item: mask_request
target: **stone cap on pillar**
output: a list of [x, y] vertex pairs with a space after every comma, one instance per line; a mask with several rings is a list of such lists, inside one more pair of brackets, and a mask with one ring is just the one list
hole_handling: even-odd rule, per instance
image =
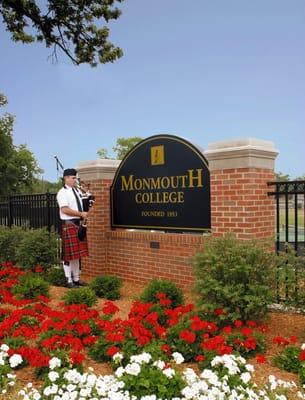
[[83, 161], [78, 164], [76, 168], [81, 179], [86, 180], [90, 180], [90, 181], [94, 180], [107, 179], [113, 179], [117, 169], [121, 161], [122, 160], [104, 159], [97, 159], [99, 160], [87, 161]]
[[220, 170], [240, 168], [260, 168], [274, 170], [274, 163], [278, 153], [273, 142], [254, 138], [242, 138], [232, 140], [215, 142], [208, 145], [208, 149], [204, 153], [209, 163], [209, 168], [211, 171], [216, 170]]

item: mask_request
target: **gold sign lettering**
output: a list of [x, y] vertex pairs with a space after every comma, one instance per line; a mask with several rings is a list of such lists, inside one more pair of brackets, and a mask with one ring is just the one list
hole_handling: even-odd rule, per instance
[[180, 188], [184, 189], [197, 187], [198, 188], [203, 187], [203, 169], [189, 169], [186, 175], [156, 177], [134, 178], [134, 175], [130, 175], [126, 178], [123, 174], [121, 177], [121, 191], [137, 191], [146, 190], [175, 189]]
[[178, 216], [178, 212], [176, 211], [163, 211], [151, 210], [153, 211], [146, 210], [142, 210], [141, 212], [141, 216], [144, 217], [151, 217], [162, 218], [166, 216], [167, 217], [175, 218]]
[[142, 211], [141, 214], [141, 216], [148, 217], [163, 217], [165, 216], [165, 212], [163, 211]]
[[188, 170], [189, 176], [189, 188], [193, 188], [194, 186], [194, 182], [196, 179], [197, 183], [197, 187], [203, 187], [202, 182], [202, 169], [197, 169], [197, 176], [194, 176], [194, 170], [192, 169], [190, 170]]
[[169, 177], [165, 177], [167, 176], [161, 178], [161, 185], [162, 189], [168, 189], [170, 186], [170, 181]]
[[128, 177], [128, 181], [127, 182], [125, 176], [121, 175], [122, 183], [121, 191], [128, 190], [133, 190], [133, 175], [131, 175]]
[[163, 192], [143, 192], [145, 193], [138, 192], [135, 196], [135, 200], [137, 204], [153, 204], [180, 203], [184, 203], [184, 192], [170, 192], [167, 191]]

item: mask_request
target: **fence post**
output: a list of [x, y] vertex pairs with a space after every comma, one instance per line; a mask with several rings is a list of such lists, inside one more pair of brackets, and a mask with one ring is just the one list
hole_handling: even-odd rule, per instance
[[47, 213], [47, 228], [50, 234], [51, 230], [51, 224], [50, 207], [50, 194], [49, 190], [46, 194], [46, 201], [47, 211], [46, 209]]
[[13, 211], [11, 197], [9, 194], [8, 199], [8, 226], [11, 227], [13, 223], [13, 214], [12, 216]]

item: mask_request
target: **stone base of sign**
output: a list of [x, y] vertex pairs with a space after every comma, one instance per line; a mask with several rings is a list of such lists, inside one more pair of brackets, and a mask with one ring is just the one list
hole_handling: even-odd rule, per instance
[[[84, 275], [91, 278], [106, 273], [114, 274], [130, 281], [139, 282], [146, 282], [153, 278], [165, 278], [177, 283], [181, 287], [189, 288], [193, 281], [193, 272], [191, 264], [191, 260], [197, 250], [204, 247], [205, 236], [201, 234], [168, 233], [125, 230], [120, 229], [112, 230], [110, 224], [110, 186], [119, 161], [113, 160], [96, 160], [98, 161], [83, 162], [77, 167], [81, 178], [90, 183], [92, 193], [97, 197], [93, 208], [90, 212], [88, 231], [88, 239], [90, 256], [82, 261], [82, 271]], [[277, 154], [272, 142], [263, 141], [256, 139], [243, 139], [239, 140], [211, 144], [204, 154], [209, 161], [211, 180], [211, 197], [212, 235], [221, 236], [228, 232], [234, 233], [240, 239], [262, 238], [273, 238], [275, 230], [275, 209], [273, 199], [267, 196], [268, 189], [267, 182], [274, 180], [274, 161]]]

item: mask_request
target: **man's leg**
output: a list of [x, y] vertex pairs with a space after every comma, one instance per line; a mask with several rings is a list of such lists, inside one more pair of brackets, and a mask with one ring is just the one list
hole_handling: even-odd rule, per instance
[[70, 287], [74, 287], [72, 276], [71, 265], [71, 261], [64, 261], [63, 263], [63, 267], [66, 279], [67, 279], [67, 286]]
[[85, 285], [85, 282], [81, 281], [80, 278], [80, 260], [78, 259], [76, 260], [71, 260], [70, 262], [71, 270], [73, 281], [76, 285], [82, 286]]

